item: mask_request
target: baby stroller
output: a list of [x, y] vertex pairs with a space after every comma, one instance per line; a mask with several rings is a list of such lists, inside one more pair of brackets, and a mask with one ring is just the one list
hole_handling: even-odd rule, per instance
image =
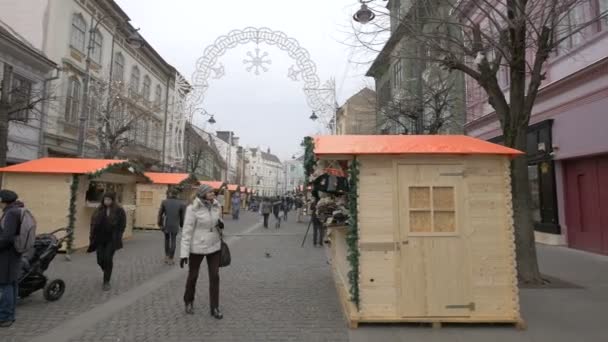
[[[61, 228], [49, 233], [37, 235], [35, 241], [33, 249], [23, 254], [22, 259], [22, 266], [18, 289], [20, 298], [25, 298], [37, 290], [44, 289], [43, 296], [48, 301], [55, 301], [61, 298], [65, 290], [65, 282], [60, 279], [55, 279], [49, 282], [44, 273], [48, 268], [64, 241], [74, 233], [66, 228]], [[58, 238], [58, 233], [64, 233], [64, 237]]]

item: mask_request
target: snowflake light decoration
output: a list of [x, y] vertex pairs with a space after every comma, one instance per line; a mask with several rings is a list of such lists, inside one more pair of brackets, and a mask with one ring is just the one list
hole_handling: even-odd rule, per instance
[[264, 72], [268, 72], [270, 70], [264, 65], [269, 65], [273, 62], [267, 57], [269, 56], [268, 52], [264, 52], [260, 55], [260, 50], [257, 46], [255, 49], [255, 54], [250, 51], [246, 53], [249, 58], [242, 61], [246, 65], [250, 65], [245, 69], [249, 72], [254, 71], [255, 75], [260, 75], [260, 69], [264, 71]]

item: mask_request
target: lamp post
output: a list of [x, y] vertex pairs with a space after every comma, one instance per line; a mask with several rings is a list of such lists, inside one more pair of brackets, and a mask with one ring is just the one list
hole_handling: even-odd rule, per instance
[[[85, 148], [86, 142], [86, 128], [90, 110], [89, 105], [89, 88], [91, 77], [91, 55], [95, 46], [97, 31], [99, 26], [105, 19], [112, 17], [109, 15], [105, 15], [95, 20], [95, 25], [91, 25], [89, 32], [89, 39], [87, 47], [87, 52], [85, 62], [85, 76], [83, 86], [83, 94], [82, 105], [80, 109], [79, 126], [77, 140], [77, 155], [84, 158], [86, 150]], [[127, 39], [127, 43], [128, 43], [136, 48], [140, 48], [143, 46], [144, 42], [137, 32], [133, 32]]]
[[[336, 120], [337, 112], [339, 108], [337, 101], [337, 94], [335, 84], [329, 84], [330, 88], [304, 88], [305, 91], [324, 91], [331, 92], [331, 97], [333, 109], [333, 113], [332, 118], [328, 124], [328, 128], [329, 128], [332, 134], [336, 134], [336, 124], [335, 126]], [[309, 118], [313, 121], [316, 121], [319, 117], [314, 110]]]

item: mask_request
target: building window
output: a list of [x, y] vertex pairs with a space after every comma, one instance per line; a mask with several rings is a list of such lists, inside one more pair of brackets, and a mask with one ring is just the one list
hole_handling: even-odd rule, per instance
[[402, 88], [403, 80], [403, 70], [402, 61], [400, 60], [393, 65], [393, 88], [396, 89], [400, 89]]
[[149, 101], [150, 100], [151, 86], [151, 80], [149, 76], [147, 74], [144, 78], [143, 85], [142, 94], [144, 98], [145, 101]]
[[91, 36], [92, 42], [92, 47], [91, 56], [92, 60], [98, 64], [101, 64], [102, 59], [103, 37], [100, 31], [96, 30]]
[[585, 28], [581, 29], [582, 25], [585, 25], [588, 20], [588, 13], [590, 4], [586, 1], [583, 1], [571, 9], [564, 17], [561, 22], [557, 27], [556, 31], [557, 39], [566, 39], [562, 42], [561, 42], [557, 49], [557, 53], [560, 54], [565, 52], [580, 44], [584, 38]]
[[11, 113], [10, 118], [12, 120], [16, 120], [26, 122], [28, 121], [29, 112], [30, 108], [29, 108], [31, 100], [32, 82], [27, 79], [16, 74], [13, 76], [10, 95], [11, 101], [11, 106], [18, 111]]
[[123, 82], [124, 80], [124, 70], [125, 62], [124, 57], [121, 52], [117, 53], [116, 53], [114, 61], [113, 74], [113, 80], [117, 82]]
[[162, 89], [160, 85], [157, 85], [155, 89], [155, 95], [154, 104], [159, 107], [160, 107], [162, 100]]
[[72, 47], [84, 53], [85, 47], [86, 23], [82, 15], [80, 14], [74, 14], [72, 18], [72, 26], [71, 39], [70, 43]]
[[130, 85], [129, 89], [132, 95], [133, 94], [137, 94], [139, 93], [140, 73], [139, 68], [136, 66], [132, 68], [130, 81]]
[[608, 23], [608, 0], [599, 0], [598, 7], [597, 5], [598, 11], [597, 15], [602, 15], [604, 16], [602, 21], [603, 27], [604, 29]]
[[79, 113], [80, 105], [80, 97], [81, 85], [79, 81], [75, 78], [71, 78], [68, 84], [68, 88], [66, 100], [65, 122], [75, 123], [77, 122]]

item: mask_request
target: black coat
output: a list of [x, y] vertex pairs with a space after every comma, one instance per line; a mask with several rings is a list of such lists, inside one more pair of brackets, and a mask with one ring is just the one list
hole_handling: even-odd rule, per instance
[[[106, 242], [112, 243], [115, 251], [123, 247], [122, 239], [126, 225], [126, 214], [123, 208], [119, 206], [116, 206], [111, 209], [110, 215], [106, 217], [105, 208], [99, 208], [92, 214], [90, 233], [90, 244], [87, 252], [92, 252], [96, 250], [99, 244]], [[107, 239], [109, 241], [103, 241]]]
[[20, 202], [16, 202], [8, 205], [3, 211], [2, 217], [0, 220], [0, 284], [6, 284], [18, 281], [21, 263], [21, 255], [14, 249], [14, 241], [21, 224], [21, 207], [24, 207]]

